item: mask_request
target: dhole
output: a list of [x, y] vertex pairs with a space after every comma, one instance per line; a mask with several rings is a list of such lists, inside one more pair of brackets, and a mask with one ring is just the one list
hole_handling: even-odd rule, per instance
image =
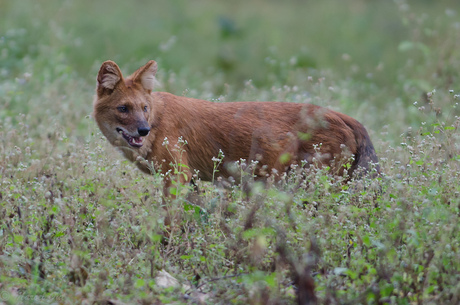
[[[128, 159], [135, 162], [142, 171], [150, 173], [147, 162], [156, 164], [156, 170], [165, 173], [173, 169], [174, 162], [180, 162], [186, 174], [176, 178], [182, 183], [189, 182], [196, 170], [200, 179], [211, 181], [214, 167], [213, 157], [218, 157], [220, 149], [225, 156], [217, 173], [224, 178], [231, 175], [228, 165], [232, 162], [242, 159], [259, 161], [255, 174], [262, 177], [269, 173], [283, 173], [293, 164], [300, 164], [302, 160], [319, 165], [328, 165], [337, 175], [342, 175], [350, 156], [354, 155], [354, 160], [348, 170], [349, 174], [358, 168], [369, 169], [370, 161], [377, 164], [378, 160], [366, 130], [358, 121], [346, 115], [316, 105], [281, 102], [231, 102], [219, 103], [173, 95], [165, 92], [153, 92], [157, 67], [156, 62], [152, 60], [125, 79], [114, 61], [103, 62], [97, 77], [97, 94], [94, 101], [94, 117], [100, 129], [111, 144], [119, 148]], [[173, 148], [180, 137], [187, 142], [181, 153]], [[165, 180], [165, 192], [171, 185], [171, 178]], [[165, 145], [165, 137], [170, 144]]]

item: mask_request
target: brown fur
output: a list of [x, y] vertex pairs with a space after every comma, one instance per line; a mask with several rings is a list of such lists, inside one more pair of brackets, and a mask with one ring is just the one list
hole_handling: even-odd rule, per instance
[[[339, 175], [343, 174], [345, 161], [353, 154], [355, 159], [348, 172], [353, 172], [358, 166], [368, 169], [370, 162], [378, 162], [373, 146], [365, 129], [359, 122], [348, 116], [316, 105], [278, 102], [233, 102], [219, 103], [178, 96], [163, 92], [152, 92], [157, 65], [155, 61], [151, 61], [124, 80], [119, 67], [113, 61], [106, 61], [102, 65], [98, 75], [97, 95], [94, 102], [94, 117], [102, 132], [112, 144], [120, 149], [128, 159], [134, 162], [145, 172], [151, 172], [145, 162], [139, 162], [139, 157], [157, 165], [156, 169], [164, 173], [172, 169], [170, 163], [179, 161], [189, 167], [185, 176], [178, 177], [183, 182], [187, 182], [195, 170], [199, 170], [199, 178], [208, 181], [212, 179], [214, 163], [212, 158], [218, 156], [221, 149], [225, 157], [219, 169], [218, 175], [225, 177], [230, 176], [227, 165], [231, 162], [242, 159], [259, 161], [257, 175], [262, 176], [273, 171], [280, 173], [286, 171], [291, 164], [297, 164], [304, 160], [320, 165], [331, 165], [331, 170]], [[126, 134], [140, 142], [139, 128], [150, 127], [150, 132], [143, 139], [142, 147], [132, 147], [116, 129], [123, 129]], [[180, 136], [187, 141], [182, 156], [173, 148]], [[321, 144], [319, 155], [313, 146]], [[125, 106], [128, 112], [121, 112], [119, 106]], [[165, 188], [170, 187], [171, 181], [167, 179]], [[170, 145], [162, 145], [166, 137]], [[262, 165], [266, 165], [266, 171], [261, 171]]]

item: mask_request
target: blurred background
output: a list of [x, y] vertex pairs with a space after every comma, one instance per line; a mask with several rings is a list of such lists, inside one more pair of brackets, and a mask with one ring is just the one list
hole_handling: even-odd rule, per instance
[[[368, 0], [284, 1], [213, 1], [207, 0], [141, 1], [104, 1], [74, 0], [56, 1], [2, 0], [0, 4], [0, 119], [13, 118], [20, 113], [48, 115], [67, 127], [67, 131], [84, 129], [88, 122], [80, 120], [91, 112], [96, 74], [102, 62], [109, 59], [116, 61], [124, 73], [130, 73], [151, 59], [157, 60], [159, 67], [158, 78], [162, 89], [176, 94], [209, 99], [281, 99], [298, 102], [315, 102], [329, 106], [361, 119], [372, 131], [386, 125], [395, 137], [408, 125], [418, 124], [422, 119], [413, 102], [427, 103], [426, 93], [436, 89], [438, 93], [458, 88], [460, 23], [458, 1], [403, 0], [385, 1]], [[279, 88], [285, 94], [276, 93], [273, 88]], [[389, 121], [399, 122], [393, 128]]]

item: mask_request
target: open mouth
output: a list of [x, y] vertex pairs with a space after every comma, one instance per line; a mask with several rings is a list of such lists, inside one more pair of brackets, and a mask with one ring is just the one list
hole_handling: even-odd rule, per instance
[[131, 136], [118, 127], [117, 129], [116, 129], [118, 133], [122, 134], [123, 138], [127, 141], [130, 146], [138, 148], [143, 146], [143, 138], [141, 137], [135, 137]]

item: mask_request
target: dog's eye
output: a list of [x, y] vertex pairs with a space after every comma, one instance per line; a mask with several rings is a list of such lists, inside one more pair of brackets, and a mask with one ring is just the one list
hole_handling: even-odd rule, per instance
[[116, 108], [121, 112], [124, 113], [128, 112], [128, 108], [125, 106], [120, 106]]
[[144, 112], [147, 112], [147, 106], [144, 106]]

